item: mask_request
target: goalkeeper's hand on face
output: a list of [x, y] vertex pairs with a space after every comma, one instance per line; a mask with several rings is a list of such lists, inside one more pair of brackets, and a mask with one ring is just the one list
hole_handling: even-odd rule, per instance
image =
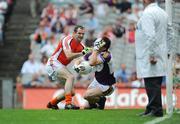
[[100, 38], [99, 37], [96, 41], [95, 39], [94, 46], [94, 50], [98, 51], [105, 45], [105, 41], [104, 43], [103, 40]]
[[93, 50], [91, 49], [93, 48], [87, 47], [86, 47], [82, 50], [82, 54], [85, 55]]

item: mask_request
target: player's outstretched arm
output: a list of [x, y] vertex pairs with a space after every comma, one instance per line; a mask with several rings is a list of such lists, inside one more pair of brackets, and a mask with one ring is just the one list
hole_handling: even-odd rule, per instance
[[64, 49], [64, 52], [67, 58], [71, 60], [72, 60], [81, 56], [83, 56], [83, 53], [81, 52], [76, 53], [70, 52], [72, 51], [68, 49]]

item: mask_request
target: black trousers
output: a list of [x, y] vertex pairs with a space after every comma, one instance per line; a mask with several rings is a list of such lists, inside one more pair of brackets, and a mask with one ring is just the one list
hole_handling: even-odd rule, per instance
[[148, 105], [146, 107], [146, 112], [153, 112], [153, 113], [158, 115], [163, 113], [162, 105], [161, 92], [161, 86], [163, 77], [151, 77], [149, 78], [144, 78], [146, 92], [148, 97]]

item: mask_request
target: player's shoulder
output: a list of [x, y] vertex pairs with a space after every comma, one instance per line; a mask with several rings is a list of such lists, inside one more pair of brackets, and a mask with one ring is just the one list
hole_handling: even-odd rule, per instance
[[70, 35], [66, 35], [68, 36], [63, 36], [61, 39], [61, 40], [66, 42], [72, 40], [74, 38]]

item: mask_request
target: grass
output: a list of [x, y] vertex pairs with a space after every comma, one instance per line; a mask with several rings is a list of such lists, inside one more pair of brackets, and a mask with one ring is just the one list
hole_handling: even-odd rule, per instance
[[159, 123], [160, 124], [179, 124], [180, 122], [180, 113], [174, 113], [172, 117], [167, 119], [166, 120]]
[[[52, 110], [31, 110], [5, 109], [1, 109], [0, 112], [0, 124], [142, 124], [148, 121], [155, 119], [154, 117], [149, 117], [143, 118], [136, 115], [144, 110], [126, 109], [106, 110], [58, 110], [60, 111]], [[175, 114], [173, 117], [172, 123], [175, 124], [180, 121], [180, 116]], [[171, 120], [168, 119], [169, 122], [165, 123], [163, 121], [163, 124], [171, 124]]]

